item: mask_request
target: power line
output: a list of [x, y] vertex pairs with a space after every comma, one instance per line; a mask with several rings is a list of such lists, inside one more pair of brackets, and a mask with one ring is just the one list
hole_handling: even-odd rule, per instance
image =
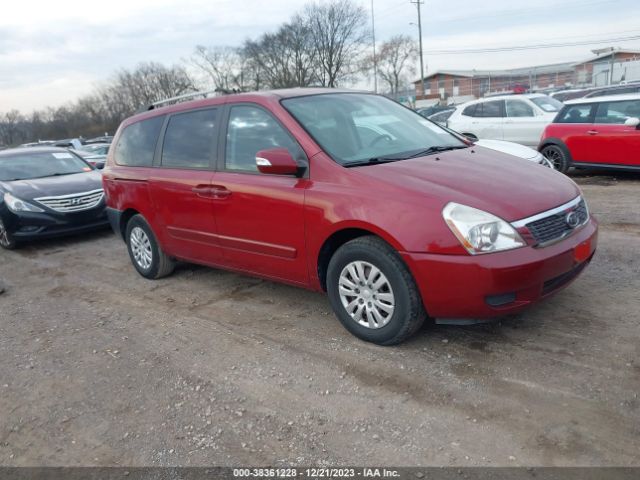
[[555, 43], [528, 45], [524, 45], [507, 47], [480, 48], [437, 50], [426, 51], [425, 53], [432, 55], [446, 55], [477, 53], [490, 53], [512, 51], [531, 50], [586, 45], [592, 45], [625, 41], [640, 40], [640, 35], [635, 35], [633, 36], [627, 36], [610, 38], [598, 40], [592, 40], [561, 43]]

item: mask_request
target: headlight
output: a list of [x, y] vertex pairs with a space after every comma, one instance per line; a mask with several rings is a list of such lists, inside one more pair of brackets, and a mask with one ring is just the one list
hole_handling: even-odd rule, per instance
[[518, 248], [526, 245], [516, 230], [507, 222], [489, 213], [467, 206], [451, 202], [444, 207], [442, 214], [448, 226], [469, 253], [474, 255]]
[[44, 210], [38, 207], [20, 199], [14, 196], [9, 193], [4, 193], [4, 201], [9, 209], [14, 212], [44, 212]]

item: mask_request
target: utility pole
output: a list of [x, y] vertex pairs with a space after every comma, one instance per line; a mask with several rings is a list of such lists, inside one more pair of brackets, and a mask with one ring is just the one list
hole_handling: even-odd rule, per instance
[[374, 11], [374, 7], [373, 0], [371, 0], [371, 11], [372, 27], [373, 53], [374, 75], [374, 92], [377, 93], [377, 64], [376, 47], [375, 26]]
[[416, 4], [417, 8], [418, 21], [419, 43], [420, 68], [422, 91], [424, 97], [426, 93], [424, 81], [424, 72], [423, 51], [422, 38], [421, 15], [421, 5], [425, 2], [422, 0], [417, 0], [413, 1], [410, 1], [410, 3]]

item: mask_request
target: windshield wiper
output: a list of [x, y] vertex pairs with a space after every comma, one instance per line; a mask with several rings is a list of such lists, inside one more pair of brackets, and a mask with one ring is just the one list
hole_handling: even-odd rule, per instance
[[368, 159], [349, 162], [344, 163], [343, 166], [348, 168], [350, 167], [372, 165], [377, 164], [390, 163], [398, 160], [402, 160], [403, 158], [379, 157], [374, 157]]
[[414, 153], [408, 156], [404, 158], [414, 158], [431, 154], [443, 152], [452, 150], [468, 148], [470, 147], [467, 145], [451, 145], [447, 146], [433, 146], [419, 151]]

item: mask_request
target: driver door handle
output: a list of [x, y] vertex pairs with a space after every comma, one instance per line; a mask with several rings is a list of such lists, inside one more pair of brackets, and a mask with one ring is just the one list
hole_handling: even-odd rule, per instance
[[211, 197], [212, 195], [212, 191], [210, 186], [208, 185], [198, 185], [194, 187], [193, 186], [192, 190], [194, 193], [200, 197]]
[[221, 199], [228, 198], [233, 193], [224, 186], [220, 185], [212, 185], [210, 188], [212, 198]]
[[588, 129], [587, 134], [591, 135], [595, 135], [599, 133], [597, 130], [589, 130]]

